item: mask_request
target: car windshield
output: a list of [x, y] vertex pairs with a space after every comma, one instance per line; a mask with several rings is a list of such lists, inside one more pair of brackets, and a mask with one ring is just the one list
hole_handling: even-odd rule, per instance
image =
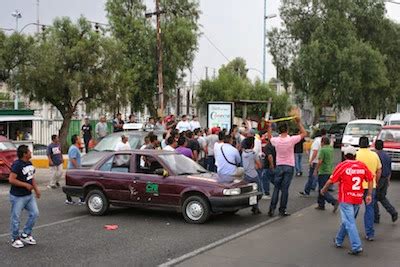
[[376, 136], [382, 127], [380, 124], [348, 124], [346, 128], [344, 133], [345, 135], [360, 136], [366, 135], [371, 136]]
[[334, 134], [342, 134], [346, 126], [346, 124], [333, 124], [329, 130], [329, 133]]
[[[117, 144], [117, 143], [121, 141], [121, 136], [119, 135], [110, 135], [101, 140], [94, 148], [95, 151], [114, 151]], [[130, 147], [133, 149], [136, 149], [141, 141], [142, 137], [139, 135], [128, 135]], [[123, 134], [122, 132], [121, 135]]]
[[379, 140], [390, 142], [396, 142], [400, 143], [400, 129], [383, 129], [380, 133], [378, 137]]
[[4, 142], [0, 142], [0, 151], [7, 150], [16, 150], [16, 146], [12, 143], [7, 141], [2, 141]]
[[168, 165], [172, 172], [173, 172], [177, 175], [187, 175], [203, 173], [209, 172], [202, 167], [202, 166], [185, 156], [180, 154], [169, 154], [167, 155], [160, 155], [161, 160], [167, 165]]

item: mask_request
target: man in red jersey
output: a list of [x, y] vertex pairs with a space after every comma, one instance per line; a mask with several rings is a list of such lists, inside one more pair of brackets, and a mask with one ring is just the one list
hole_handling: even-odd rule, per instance
[[373, 179], [373, 175], [365, 164], [359, 161], [355, 160], [356, 153], [356, 149], [350, 145], [344, 149], [345, 158], [346, 160], [337, 165], [332, 175], [320, 192], [323, 196], [326, 193], [330, 185], [339, 182], [339, 188], [338, 197], [341, 216], [342, 221], [337, 235], [334, 239], [334, 243], [337, 248], [341, 248], [345, 237], [348, 233], [351, 245], [351, 249], [348, 254], [357, 255], [363, 251], [361, 242], [356, 224], [356, 218], [363, 199], [364, 190], [362, 186], [363, 181], [368, 181], [368, 193], [365, 200], [368, 205], [372, 201]]

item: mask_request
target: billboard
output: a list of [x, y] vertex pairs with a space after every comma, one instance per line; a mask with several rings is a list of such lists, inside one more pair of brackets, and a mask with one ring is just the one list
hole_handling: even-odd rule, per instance
[[207, 105], [207, 127], [210, 129], [214, 127], [219, 127], [222, 129], [226, 129], [228, 132], [231, 128], [233, 123], [234, 113], [234, 104], [230, 102], [209, 102]]

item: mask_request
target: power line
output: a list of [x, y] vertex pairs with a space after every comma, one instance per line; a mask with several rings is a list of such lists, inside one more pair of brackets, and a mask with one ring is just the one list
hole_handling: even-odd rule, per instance
[[204, 37], [208, 40], [208, 41], [221, 55], [228, 61], [230, 61], [228, 57], [222, 52], [222, 50], [217, 47], [205, 33], [203, 32]]

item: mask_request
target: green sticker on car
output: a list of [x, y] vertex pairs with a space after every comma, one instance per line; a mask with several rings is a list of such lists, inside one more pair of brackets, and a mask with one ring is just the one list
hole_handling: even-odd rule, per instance
[[158, 195], [159, 191], [158, 188], [158, 184], [154, 183], [148, 182], [146, 186], [146, 193], [153, 194], [154, 194]]

